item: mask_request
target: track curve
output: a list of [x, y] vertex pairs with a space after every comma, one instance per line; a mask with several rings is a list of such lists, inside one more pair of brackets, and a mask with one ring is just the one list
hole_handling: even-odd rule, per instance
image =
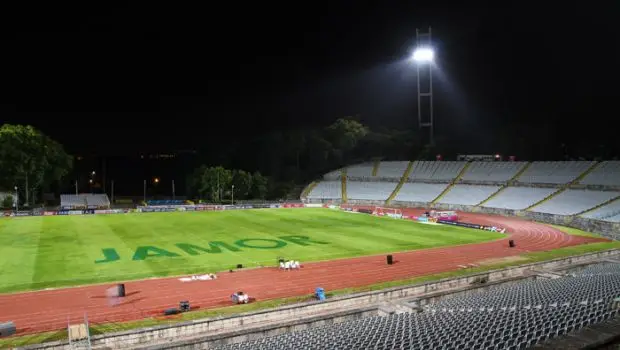
[[[127, 295], [119, 305], [110, 305], [104, 293], [110, 284], [0, 295], [0, 308], [3, 320], [13, 320], [18, 330], [18, 335], [61, 329], [67, 326], [67, 322], [81, 322], [86, 311], [90, 323], [116, 322], [134, 320], [160, 315], [164, 309], [177, 306], [180, 300], [189, 300], [193, 308], [205, 309], [229, 306], [229, 295], [236, 290], [242, 290], [258, 300], [263, 300], [312, 294], [317, 286], [332, 290], [354, 287], [456, 270], [462, 265], [472, 264], [484, 260], [518, 255], [526, 252], [541, 251], [587, 243], [608, 241], [604, 239], [568, 235], [549, 226], [516, 218], [468, 213], [459, 213], [463, 221], [484, 225], [505, 227], [510, 234], [504, 239], [489, 242], [395, 253], [396, 264], [390, 266], [385, 264], [385, 254], [304, 264], [302, 269], [292, 272], [285, 272], [275, 268], [263, 268], [219, 274], [218, 280], [182, 283], [176, 278], [163, 278], [126, 282]], [[424, 210], [404, 209], [403, 213], [409, 215], [420, 215]], [[517, 244], [517, 248], [508, 248], [507, 239], [514, 239]]]

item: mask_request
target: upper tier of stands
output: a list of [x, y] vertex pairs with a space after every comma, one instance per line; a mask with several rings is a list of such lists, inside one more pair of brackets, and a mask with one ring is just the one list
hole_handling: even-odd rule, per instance
[[582, 184], [590, 185], [594, 185], [613, 186], [620, 187], [620, 161], [604, 161], [599, 164], [588, 174], [579, 182]]
[[550, 162], [534, 162], [518, 177], [517, 181], [522, 183], [541, 184], [567, 184], [575, 180], [579, 176], [588, 170], [596, 162], [588, 161], [554, 161]]
[[491, 162], [473, 161], [461, 179], [465, 181], [486, 182], [492, 182], [505, 183], [514, 177], [521, 170], [527, 165], [527, 162]]
[[466, 164], [464, 161], [415, 161], [413, 165], [412, 171], [409, 175], [409, 180], [419, 180], [423, 181], [427, 180], [448, 182], [454, 180], [458, 175]]
[[535, 207], [533, 210], [539, 212], [560, 215], [574, 215], [595, 207], [612, 199], [620, 196], [620, 192], [604, 191], [597, 191], [573, 189], [569, 189], [560, 193], [548, 200]]
[[107, 194], [62, 194], [61, 197], [61, 207], [67, 209], [90, 208], [106, 208], [110, 206], [110, 202]]
[[311, 349], [529, 349], [548, 339], [558, 337], [616, 317], [620, 314], [620, 310], [611, 307], [620, 287], [620, 264], [609, 263], [589, 267], [572, 276], [555, 279], [539, 279], [508, 285], [502, 285], [468, 294], [459, 294], [425, 305], [421, 312], [396, 313], [385, 316], [375, 316], [321, 326], [244, 342], [225, 345], [214, 348], [221, 350], [262, 350]]
[[367, 178], [372, 176], [372, 173], [374, 165], [371, 163], [363, 163], [365, 164], [360, 164], [351, 166], [347, 168], [347, 176], [352, 177], [358, 177]]
[[501, 186], [470, 185], [464, 185], [460, 184], [452, 187], [437, 203], [442, 203], [464, 205], [477, 205], [499, 190]]
[[406, 169], [409, 163], [410, 162], [404, 161], [389, 161], [385, 162], [381, 162], [377, 170], [377, 177], [382, 178], [386, 178], [399, 179], [403, 176]]

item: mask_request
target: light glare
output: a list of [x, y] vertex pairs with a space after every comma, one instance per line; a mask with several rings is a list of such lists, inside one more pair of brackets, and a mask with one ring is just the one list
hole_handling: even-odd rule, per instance
[[434, 59], [434, 51], [430, 48], [419, 48], [414, 51], [414, 52], [412, 57], [414, 61], [421, 62], [432, 62]]

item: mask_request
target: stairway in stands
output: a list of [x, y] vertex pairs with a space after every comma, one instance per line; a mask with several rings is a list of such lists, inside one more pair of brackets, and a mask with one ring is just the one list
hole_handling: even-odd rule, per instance
[[483, 205], [502, 192], [510, 185], [515, 183], [518, 178], [528, 169], [531, 164], [531, 163], [528, 162], [515, 175], [499, 188], [499, 189], [484, 200], [476, 205], [478, 207]]
[[344, 203], [348, 202], [347, 191], [346, 193], [347, 183], [347, 169], [345, 168], [343, 168], [341, 172], [341, 189], [342, 203]]
[[470, 166], [472, 162], [467, 162], [458, 174], [444, 190], [429, 204], [434, 204], [442, 198], [446, 194], [452, 189], [452, 187], [460, 181], [462, 177]]
[[385, 203], [387, 205], [395, 198], [402, 187], [407, 181], [411, 172], [412, 172], [413, 168], [413, 161], [410, 161], [407, 166], [399, 182], [391, 194], [388, 198]]
[[372, 177], [376, 177], [379, 169], [380, 163], [380, 159], [379, 161], [378, 159], [374, 161], [372, 172]]

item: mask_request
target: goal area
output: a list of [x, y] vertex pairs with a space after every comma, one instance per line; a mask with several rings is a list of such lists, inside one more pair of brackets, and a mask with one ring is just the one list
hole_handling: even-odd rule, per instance
[[402, 218], [402, 210], [397, 208], [393, 208], [375, 207], [374, 212], [373, 210], [373, 215], [378, 216], [386, 216]]

